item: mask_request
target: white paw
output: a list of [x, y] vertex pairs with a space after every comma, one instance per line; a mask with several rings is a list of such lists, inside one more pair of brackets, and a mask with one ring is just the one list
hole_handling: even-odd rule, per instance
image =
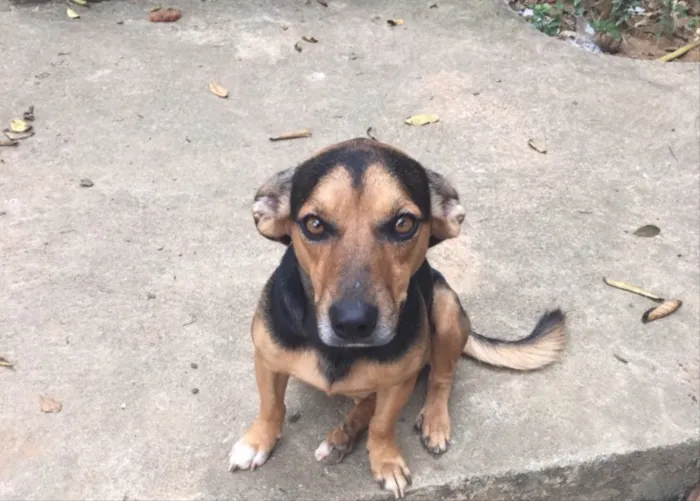
[[257, 467], [262, 466], [267, 460], [270, 454], [270, 451], [258, 450], [239, 440], [232, 448], [229, 457], [229, 471], [244, 470], [253, 470]]
[[317, 461], [322, 461], [326, 459], [334, 449], [328, 442], [324, 440], [315, 451], [315, 457]]

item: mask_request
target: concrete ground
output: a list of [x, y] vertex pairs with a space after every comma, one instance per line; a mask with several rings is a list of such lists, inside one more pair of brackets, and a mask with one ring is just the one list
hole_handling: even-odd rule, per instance
[[[333, 142], [365, 134], [367, 128], [454, 180], [468, 210], [463, 236], [432, 251], [432, 260], [458, 291], [478, 331], [510, 339], [527, 333], [544, 308], [559, 305], [569, 312], [571, 340], [563, 362], [541, 372], [521, 375], [462, 361], [453, 396], [454, 446], [437, 461], [424, 451], [410, 428], [423, 396], [418, 390], [400, 422], [400, 443], [415, 476], [409, 499], [532, 500], [650, 500], [673, 496], [697, 481], [699, 456], [700, 206], [699, 168], [700, 74], [696, 64], [643, 62], [590, 54], [536, 32], [496, 0], [391, 2], [274, 0], [244, 2], [179, 0], [184, 16], [174, 24], [148, 23], [149, 2], [115, 1], [95, 4], [71, 22], [60, 2], [31, 6], [0, 3], [0, 120], [4, 123], [34, 104], [36, 134], [15, 148], [0, 148], [0, 355], [17, 364], [14, 371], [0, 367], [0, 498], [10, 500], [100, 499], [371, 500], [388, 497], [371, 481], [364, 445], [335, 468], [316, 463], [312, 451], [348, 406], [293, 382], [287, 397], [289, 413], [298, 412], [270, 462], [257, 472], [228, 474], [226, 456], [232, 442], [255, 417], [257, 401], [248, 328], [259, 291], [283, 250], [255, 233], [250, 210], [252, 195], [265, 178]], [[685, 303], [675, 315], [645, 326], [639, 321], [650, 300], [604, 286], [602, 276], [623, 280]], [[308, 126], [312, 138], [271, 144], [269, 136]], [[420, 112], [438, 113], [441, 121], [424, 127], [404, 126], [405, 117]], [[63, 404], [61, 413], [41, 413], [39, 395], [51, 396]], [[659, 236], [641, 239], [631, 233], [648, 222], [661, 227]], [[231, 90], [227, 100], [215, 97], [206, 88], [212, 78]], [[320, 39], [297, 53], [292, 46], [304, 34]], [[526, 146], [530, 137], [548, 149], [543, 155]], [[389, 28], [386, 18], [404, 18], [404, 25]], [[94, 187], [80, 187], [81, 178], [92, 179]]]

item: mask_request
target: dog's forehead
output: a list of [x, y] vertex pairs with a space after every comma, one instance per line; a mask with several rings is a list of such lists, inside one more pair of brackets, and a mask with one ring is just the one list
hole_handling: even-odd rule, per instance
[[342, 193], [347, 196], [367, 190], [374, 196], [396, 197], [405, 195], [419, 208], [425, 217], [430, 217], [430, 194], [427, 173], [419, 163], [402, 152], [376, 141], [363, 139], [354, 139], [336, 145], [324, 150], [298, 166], [293, 177], [290, 202], [292, 217], [296, 217], [300, 208], [312, 195], [326, 189], [337, 194]]

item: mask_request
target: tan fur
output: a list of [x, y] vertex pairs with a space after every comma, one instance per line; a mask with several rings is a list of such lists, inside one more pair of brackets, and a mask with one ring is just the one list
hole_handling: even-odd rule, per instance
[[525, 344], [494, 344], [483, 341], [475, 336], [470, 336], [463, 353], [468, 356], [488, 364], [523, 371], [528, 371], [542, 368], [556, 361], [560, 356], [566, 345], [566, 330], [564, 324], [557, 324], [547, 332], [532, 342]]

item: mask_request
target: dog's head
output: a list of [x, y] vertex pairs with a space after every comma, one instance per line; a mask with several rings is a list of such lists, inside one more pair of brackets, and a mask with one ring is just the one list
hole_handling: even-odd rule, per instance
[[259, 189], [253, 204], [253, 214], [258, 231], [266, 238], [292, 245], [316, 310], [319, 338], [325, 345], [333, 347], [375, 347], [385, 345], [393, 339], [402, 306], [406, 299], [410, 279], [424, 261], [429, 247], [458, 235], [465, 213], [456, 191], [442, 176], [421, 166], [418, 162], [391, 146], [367, 139], [354, 139], [330, 147], [298, 166], [276, 174]]

